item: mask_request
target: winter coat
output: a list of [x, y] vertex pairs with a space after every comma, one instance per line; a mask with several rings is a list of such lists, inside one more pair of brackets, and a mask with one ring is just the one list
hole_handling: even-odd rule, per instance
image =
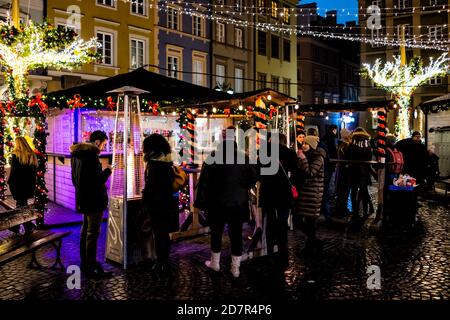
[[145, 173], [145, 186], [143, 192], [143, 196], [142, 200], [144, 212], [150, 217], [150, 221], [161, 220], [169, 221], [175, 215], [178, 217], [176, 198], [173, 197], [172, 183], [175, 177], [173, 169], [173, 164], [170, 155], [152, 159], [147, 162]]
[[10, 174], [8, 180], [8, 184], [12, 195], [15, 201], [25, 201], [34, 196], [35, 189], [36, 185], [36, 167], [31, 165], [24, 165], [19, 162], [19, 160], [15, 154], [13, 154], [10, 160], [11, 169]]
[[[349, 171], [350, 165], [347, 163], [338, 163], [337, 166], [337, 173], [336, 178], [338, 185], [345, 185], [345, 186], [350, 184], [350, 169]], [[338, 145], [337, 154], [339, 160], [348, 160], [349, 158], [348, 152], [350, 144], [349, 142], [341, 140]]]
[[403, 172], [406, 173], [415, 178], [420, 182], [426, 177], [426, 170], [428, 158], [428, 153], [424, 144], [415, 142], [410, 138], [399, 141], [395, 146], [398, 151], [402, 152], [404, 160]]
[[[197, 187], [197, 198], [194, 205], [198, 208], [205, 210], [210, 220], [214, 219], [217, 214], [221, 212], [227, 212], [231, 215], [238, 215], [243, 221], [247, 220], [249, 213], [249, 190], [254, 187], [258, 179], [257, 165], [249, 164], [249, 157], [237, 149], [237, 145], [232, 141], [226, 141], [219, 144], [216, 150], [212, 152], [203, 166]], [[234, 163], [230, 164], [226, 164], [227, 152], [226, 143], [234, 143], [233, 154], [228, 156], [235, 159]], [[212, 158], [220, 155], [223, 154], [222, 164], [218, 163], [209, 164]], [[239, 156], [245, 159], [245, 164], [237, 164], [236, 159]]]
[[[267, 208], [289, 208], [293, 200], [290, 180], [294, 181], [286, 176], [289, 172], [293, 173], [297, 171], [297, 155], [294, 151], [283, 145], [279, 145], [279, 166], [277, 173], [274, 175], [260, 175], [260, 180], [261, 182], [259, 194], [259, 201], [260, 207]], [[269, 145], [268, 150], [271, 150]], [[278, 161], [277, 159], [273, 161]], [[281, 166], [285, 169], [283, 170]]]
[[303, 216], [314, 217], [320, 216], [323, 195], [324, 191], [324, 159], [320, 152], [316, 150], [311, 149], [305, 153], [306, 158], [298, 160], [299, 173], [302, 177], [301, 183], [298, 187], [299, 197], [295, 202], [293, 208], [294, 214]]
[[326, 149], [329, 159], [337, 159], [338, 155], [337, 152], [336, 139], [336, 135], [332, 132], [329, 131], [324, 137], [322, 140]]
[[103, 170], [99, 159], [100, 149], [95, 145], [91, 143], [79, 143], [71, 146], [70, 151], [71, 149], [72, 182], [75, 187], [77, 206], [76, 204], [77, 211], [86, 214], [104, 211], [108, 205], [108, 199], [107, 190], [105, 184], [111, 174], [111, 170], [108, 168]]
[[[348, 148], [348, 159], [352, 161], [372, 161], [372, 149], [370, 143], [370, 135], [364, 132], [355, 132], [352, 136], [352, 140]], [[370, 164], [358, 163], [351, 163], [349, 167], [350, 179], [351, 185], [355, 188], [364, 188], [371, 184], [371, 169]]]
[[437, 178], [438, 178], [440, 174], [439, 165], [439, 159], [440, 159], [436, 154], [432, 153], [433, 154], [429, 154], [428, 158], [427, 169], [427, 178], [433, 181]]

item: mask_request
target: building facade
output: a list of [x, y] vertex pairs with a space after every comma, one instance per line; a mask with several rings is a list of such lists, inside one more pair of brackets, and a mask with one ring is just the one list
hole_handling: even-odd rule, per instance
[[[253, 54], [254, 42], [254, 30], [250, 27], [243, 27], [244, 22], [252, 22], [253, 16], [248, 8], [253, 5], [253, 1], [249, 0], [214, 0], [214, 2], [215, 19], [213, 23], [212, 48], [212, 69], [215, 76], [212, 78], [211, 88], [216, 88], [217, 90], [232, 91], [237, 93], [254, 90], [254, 83], [252, 80], [254, 72]], [[221, 5], [226, 6], [227, 10], [221, 11]], [[229, 23], [229, 19], [236, 23]]]
[[[156, 53], [155, 53], [158, 66], [157, 72], [175, 78], [203, 86], [210, 86], [211, 60], [211, 21], [207, 17], [210, 1], [206, 0], [201, 0], [193, 4], [186, 5], [182, 3], [171, 2], [158, 4], [158, 8], [157, 19], [154, 30], [157, 40]], [[194, 12], [189, 15], [188, 12]]]
[[[291, 33], [287, 32], [279, 32], [268, 29], [260, 29], [255, 31], [255, 46], [254, 53], [255, 69], [254, 73], [255, 89], [259, 89], [268, 87], [286, 94], [290, 96], [297, 96], [297, 91], [296, 81], [297, 65], [296, 50], [297, 36], [295, 32]], [[283, 27], [287, 28], [296, 26], [296, 20], [292, 10], [296, 5], [298, 1], [290, 0], [256, 0], [256, 5], [258, 9], [254, 19], [255, 23], [261, 23], [278, 24]]]
[[[359, 0], [359, 7], [366, 8], [371, 5], [376, 5], [382, 8], [392, 8], [388, 10], [382, 9], [381, 20], [381, 29], [375, 30], [368, 30], [361, 28], [362, 36], [376, 39], [384, 37], [401, 40], [401, 31], [404, 26], [406, 39], [416, 37], [420, 44], [420, 39], [435, 41], [440, 40], [449, 40], [449, 34], [450, 14], [448, 10], [449, 0]], [[417, 112], [412, 112], [411, 127], [426, 134], [424, 115], [417, 108], [420, 103], [431, 99], [449, 92], [450, 88], [449, 76], [434, 78], [418, 89], [412, 98], [412, 106]], [[399, 54], [399, 48], [392, 46], [365, 44], [361, 44], [361, 63], [373, 63], [378, 57], [385, 61], [392, 61], [394, 56]], [[375, 88], [369, 79], [361, 79], [361, 99], [365, 101], [380, 99], [391, 98], [386, 92]], [[420, 56], [426, 66], [430, 57], [438, 58], [443, 51], [416, 48], [412, 49], [407, 48], [406, 53], [408, 61], [415, 56]], [[362, 19], [361, 26], [367, 27], [367, 17]], [[395, 123], [395, 115], [391, 114], [389, 123]], [[390, 127], [391, 132], [394, 127]]]
[[48, 75], [53, 77], [53, 81], [49, 85], [49, 91], [62, 89], [126, 72], [148, 64], [155, 64], [156, 60], [155, 54], [157, 46], [154, 36], [153, 28], [155, 23], [156, 11], [153, 7], [155, 0], [138, 0], [131, 2], [126, 2], [118, 0], [99, 0], [74, 2], [69, 0], [46, 0], [46, 17], [56, 25], [63, 25], [74, 29], [84, 39], [96, 38], [103, 45], [99, 50], [103, 58], [101, 62], [91, 65], [86, 65], [72, 72], [48, 70]]
[[[297, 42], [297, 77], [298, 89], [297, 94], [299, 102], [303, 104], [323, 104], [358, 101], [359, 95], [359, 45], [353, 42], [319, 38], [320, 37], [299, 36]], [[357, 30], [355, 22], [349, 22], [345, 25], [341, 25], [337, 24], [337, 11], [328, 11], [326, 17], [321, 17], [317, 12], [317, 2], [297, 6], [300, 12], [305, 12], [308, 14], [302, 14], [297, 17], [297, 24], [300, 26], [309, 26], [309, 30], [327, 31], [335, 33], [340, 32], [354, 32]]]

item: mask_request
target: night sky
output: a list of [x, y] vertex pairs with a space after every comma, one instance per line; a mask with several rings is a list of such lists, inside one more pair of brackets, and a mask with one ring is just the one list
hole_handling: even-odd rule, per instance
[[[304, 4], [314, 2], [318, 3], [319, 11], [320, 15], [325, 16], [326, 9], [331, 10], [335, 9], [338, 10], [338, 23], [345, 23], [346, 21], [357, 20], [357, 18], [355, 15], [357, 12], [358, 4], [358, 0], [303, 0], [299, 3]], [[342, 9], [346, 10], [342, 13]], [[350, 15], [347, 14], [350, 10]]]

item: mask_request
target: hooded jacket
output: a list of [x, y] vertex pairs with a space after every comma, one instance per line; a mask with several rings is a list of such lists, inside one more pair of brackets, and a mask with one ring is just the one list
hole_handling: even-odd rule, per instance
[[71, 146], [72, 183], [75, 187], [77, 204], [76, 207], [77, 211], [86, 214], [103, 211], [108, 207], [108, 199], [107, 190], [105, 184], [111, 174], [111, 170], [108, 168], [103, 170], [99, 159], [100, 149], [92, 143], [79, 143]]
[[33, 197], [36, 186], [36, 167], [29, 165], [20, 164], [19, 160], [15, 154], [13, 154], [10, 161], [11, 168], [8, 183], [11, 193], [13, 197], [16, 201], [25, 201], [28, 199]]
[[[365, 132], [354, 132], [352, 136], [352, 140], [348, 148], [348, 156], [349, 160], [356, 161], [368, 161], [372, 160], [372, 150], [370, 142], [371, 136]], [[350, 178], [352, 186], [357, 187], [365, 187], [371, 184], [370, 173], [370, 164], [358, 163], [351, 163], [350, 166]]]

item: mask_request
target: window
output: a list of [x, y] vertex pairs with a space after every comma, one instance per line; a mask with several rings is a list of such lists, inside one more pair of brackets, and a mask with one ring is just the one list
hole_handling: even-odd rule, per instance
[[97, 39], [100, 44], [101, 44], [101, 48], [98, 48], [98, 51], [102, 57], [102, 63], [106, 65], [113, 65], [113, 34], [101, 32], [97, 32]]
[[263, 8], [265, 7], [265, 0], [258, 0], [257, 5], [257, 7], [262, 9]]
[[240, 48], [244, 47], [243, 46], [243, 30], [239, 28], [235, 28], [235, 45]]
[[399, 9], [405, 9], [409, 7], [410, 5], [409, 0], [398, 0], [398, 5]]
[[441, 85], [442, 83], [442, 78], [438, 76], [431, 78], [428, 80], [428, 85]]
[[382, 0], [374, 0], [373, 2], [372, 0], [372, 5], [375, 5], [381, 8], [382, 6]]
[[277, 18], [278, 8], [278, 1], [274, 1], [272, 0], [271, 3], [271, 15], [273, 18]]
[[290, 95], [290, 92], [291, 80], [287, 78], [284, 78], [283, 81], [283, 91], [286, 95]]
[[146, 15], [146, 1], [144, 0], [131, 0], [131, 9], [132, 13], [140, 15]]
[[220, 22], [217, 22], [216, 27], [216, 33], [217, 41], [223, 43], [225, 43], [225, 24]]
[[144, 66], [145, 49], [145, 40], [131, 39], [130, 44], [131, 49], [131, 53], [130, 57], [131, 57], [130, 66], [133, 70], [134, 69]]
[[193, 18], [193, 33], [195, 36], [202, 37], [204, 36], [204, 31], [203, 33], [204, 28], [203, 25], [204, 21], [203, 17], [196, 15], [194, 15]]
[[332, 85], [336, 86], [337, 84], [337, 76], [335, 75], [333, 75], [333, 80]]
[[193, 64], [192, 62], [193, 68], [193, 76], [192, 74], [193, 79], [192, 80], [193, 84], [199, 85], [202, 86], [206, 86], [206, 54], [198, 53], [193, 53]]
[[263, 55], [265, 56], [267, 53], [267, 46], [266, 41], [267, 37], [265, 32], [259, 31], [258, 32], [258, 54]]
[[287, 24], [291, 23], [290, 22], [289, 12], [289, 8], [284, 7], [283, 10], [283, 22]]
[[97, 4], [105, 6], [114, 7], [115, 7], [115, 0], [97, 0]]
[[279, 54], [280, 38], [277, 36], [272, 35], [271, 38], [271, 57], [277, 59], [279, 59], [280, 55]]
[[276, 91], [279, 91], [279, 86], [280, 78], [277, 76], [272, 76], [271, 79], [271, 88]]
[[290, 40], [283, 39], [283, 60], [288, 62], [291, 61], [290, 48]]
[[332, 102], [334, 104], [340, 103], [339, 102], [339, 95], [333, 95]]
[[167, 58], [167, 74], [168, 76], [173, 78], [180, 79], [181, 81], [182, 75], [182, 48], [171, 46], [167, 46], [166, 52]]
[[242, 12], [243, 10], [243, 0], [236, 0], [235, 3], [236, 11], [238, 12]]
[[176, 8], [170, 7], [168, 7], [167, 12], [167, 27], [174, 30], [178, 30], [179, 28], [179, 12]]
[[225, 4], [225, 0], [216, 0], [217, 5], [224, 5]]
[[258, 88], [261, 89], [265, 89], [267, 85], [267, 75], [264, 73], [258, 73]]
[[433, 27], [429, 27], [429, 36], [430, 40], [440, 40], [438, 39], [442, 38], [442, 26], [431, 26]]
[[234, 88], [236, 93], [239, 93], [244, 92], [244, 70], [241, 68], [235, 68], [235, 83]]
[[315, 92], [314, 97], [314, 104], [321, 104], [322, 98], [322, 96], [321, 92]]
[[223, 85], [225, 81], [225, 65], [220, 64], [216, 64], [216, 84], [219, 85]]
[[322, 75], [323, 79], [322, 82], [323, 84], [328, 85], [329, 83], [328, 84], [329, 80], [329, 76], [328, 73], [324, 72]]
[[319, 70], [315, 70], [314, 73], [314, 81], [317, 85], [318, 84], [321, 82], [321, 74]]

